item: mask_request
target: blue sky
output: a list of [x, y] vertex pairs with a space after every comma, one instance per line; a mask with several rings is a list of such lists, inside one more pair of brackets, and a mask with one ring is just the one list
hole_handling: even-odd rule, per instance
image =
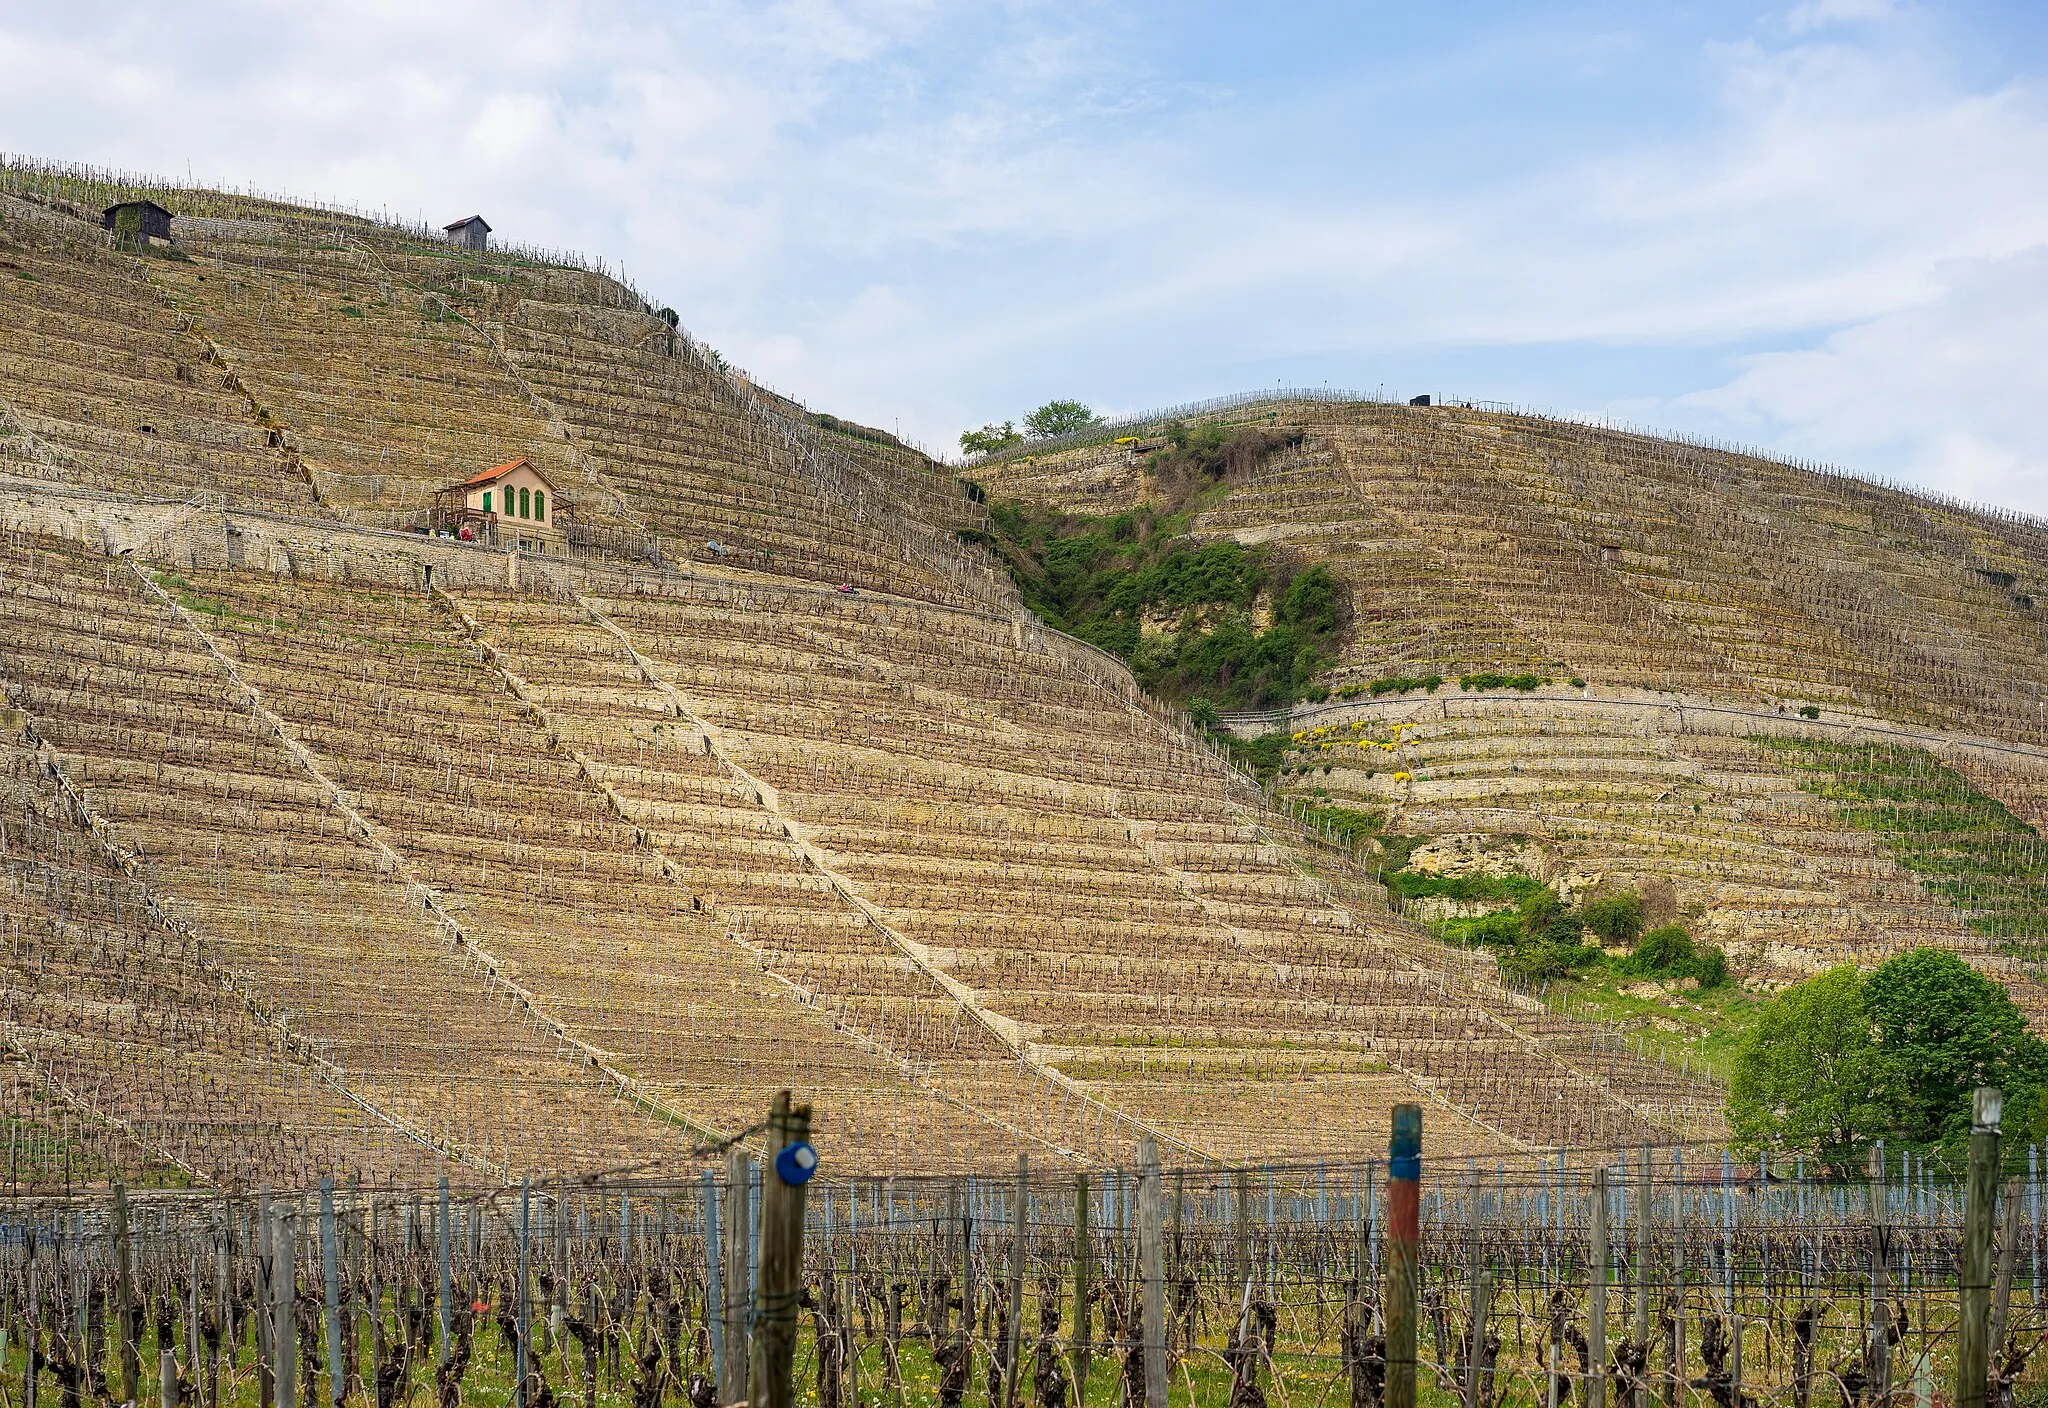
[[507, 237], [605, 255], [765, 384], [946, 449], [960, 430], [1065, 395], [1117, 412], [1283, 382], [1457, 395], [1720, 436], [2048, 515], [2048, 5], [1824, 0], [1746, 4], [945, 4], [911, 0], [799, 0], [785, 4], [401, 3], [128, 5], [0, 1], [0, 147], [366, 204], [442, 222], [479, 210]]

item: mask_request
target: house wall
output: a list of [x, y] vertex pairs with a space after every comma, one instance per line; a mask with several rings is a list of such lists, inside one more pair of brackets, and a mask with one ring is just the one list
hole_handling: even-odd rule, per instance
[[[550, 545], [559, 543], [565, 535], [557, 525], [558, 499], [551, 485], [530, 467], [524, 466], [489, 484], [467, 490], [467, 507], [483, 512], [485, 493], [491, 496], [490, 511], [498, 515], [498, 529], [501, 540], [509, 542], [517, 538], [540, 539]], [[546, 494], [545, 518], [522, 518], [506, 511], [504, 494], [509, 490], [515, 497], [521, 488]]]

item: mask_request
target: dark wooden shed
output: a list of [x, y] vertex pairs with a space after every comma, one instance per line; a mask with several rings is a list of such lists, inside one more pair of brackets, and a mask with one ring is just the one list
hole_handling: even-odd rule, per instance
[[488, 236], [492, 227], [479, 215], [474, 215], [443, 227], [449, 241], [466, 250], [474, 252], [486, 251]]
[[170, 240], [173, 213], [151, 200], [118, 203], [105, 209], [102, 221], [103, 228], [111, 232], [130, 233], [122, 226], [132, 222], [124, 221], [122, 213], [133, 211], [139, 214], [134, 222], [134, 235], [138, 240], [155, 239]]

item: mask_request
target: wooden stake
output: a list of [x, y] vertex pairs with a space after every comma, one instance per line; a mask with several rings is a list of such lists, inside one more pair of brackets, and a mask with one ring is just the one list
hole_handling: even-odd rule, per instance
[[1485, 1308], [1482, 1298], [1480, 1177], [1476, 1167], [1469, 1172], [1467, 1190], [1468, 1205], [1467, 1212], [1469, 1239], [1467, 1251], [1467, 1272], [1469, 1305], [1468, 1324], [1469, 1344], [1463, 1393], [1464, 1408], [1479, 1408], [1479, 1378], [1480, 1342]]
[[1092, 1357], [1091, 1306], [1092, 1236], [1090, 1226], [1090, 1189], [1087, 1173], [1078, 1173], [1075, 1182], [1075, 1209], [1073, 1255], [1073, 1315], [1072, 1356], [1077, 1408], [1085, 1408], [1085, 1397]]
[[1651, 1152], [1648, 1146], [1641, 1146], [1638, 1157], [1637, 1183], [1634, 1327], [1633, 1340], [1641, 1349], [1644, 1365], [1649, 1362], [1652, 1282], [1651, 1271], [1653, 1190]]
[[319, 1235], [321, 1252], [326, 1328], [325, 1344], [328, 1379], [328, 1401], [332, 1408], [340, 1408], [346, 1383], [343, 1337], [339, 1298], [340, 1283], [332, 1180], [323, 1178], [320, 1183]]
[[1975, 1090], [1966, 1191], [1954, 1400], [1956, 1408], [1985, 1408], [1989, 1366], [1989, 1304], [1992, 1274], [1991, 1253], [1993, 1207], [1999, 1158], [2002, 1091], [1989, 1087]]
[[296, 1276], [295, 1233], [293, 1213], [289, 1206], [275, 1209], [272, 1230], [271, 1372], [276, 1408], [296, 1408], [296, 1330], [294, 1320]]
[[269, 1186], [259, 1188], [258, 1202], [256, 1283], [255, 1288], [256, 1312], [254, 1316], [260, 1408], [273, 1408], [275, 1385], [271, 1339], [274, 1332], [274, 1317], [270, 1308], [274, 1301], [275, 1259], [274, 1217]]
[[2001, 1235], [1999, 1241], [1988, 1350], [1994, 1367], [2002, 1369], [1998, 1362], [2004, 1356], [2020, 1224], [2020, 1181], [2014, 1178], [2005, 1184]]
[[444, 1175], [438, 1179], [437, 1296], [439, 1327], [437, 1366], [445, 1366], [449, 1356], [453, 1325], [451, 1246], [451, 1215], [449, 1179]]
[[761, 1246], [758, 1285], [755, 1291], [750, 1400], [753, 1408], [795, 1408], [793, 1369], [797, 1335], [798, 1303], [803, 1287], [803, 1255], [805, 1182], [785, 1183], [777, 1156], [786, 1148], [808, 1142], [812, 1110], [809, 1104], [792, 1105], [789, 1090], [776, 1095], [769, 1122], [761, 1214]]
[[1139, 1200], [1137, 1226], [1143, 1288], [1143, 1344], [1146, 1408], [1167, 1408], [1167, 1381], [1164, 1268], [1163, 1263], [1163, 1191], [1157, 1144], [1149, 1135], [1139, 1143]]
[[1419, 1185], [1422, 1138], [1422, 1110], [1420, 1104], [1399, 1104], [1392, 1111], [1387, 1208], [1388, 1279], [1385, 1303], [1386, 1341], [1386, 1408], [1416, 1408], [1417, 1282], [1420, 1221]]
[[747, 1154], [736, 1151], [728, 1155], [723, 1206], [725, 1264], [724, 1269], [724, 1379], [720, 1387], [720, 1405], [733, 1405], [748, 1400], [750, 1354], [746, 1321], [750, 1294], [748, 1270], [749, 1252], [748, 1209], [753, 1162]]
[[1884, 1159], [1881, 1143], [1870, 1148], [1867, 1169], [1866, 1198], [1871, 1227], [1870, 1311], [1866, 1356], [1872, 1401], [1879, 1408], [1889, 1404], [1891, 1384], [1891, 1313], [1888, 1254], [1889, 1243], [1884, 1192]]
[[116, 1292], [119, 1298], [117, 1327], [120, 1338], [120, 1359], [122, 1372], [124, 1401], [132, 1405], [139, 1401], [139, 1378], [137, 1310], [134, 1291], [128, 1203], [124, 1184], [118, 1181], [113, 1186], [113, 1233], [116, 1261]]
[[1023, 1315], [1023, 1296], [1026, 1253], [1029, 1162], [1027, 1154], [1019, 1152], [1012, 1207], [1012, 1236], [1008, 1283], [1009, 1311], [1005, 1352], [1005, 1370], [1001, 1400], [1002, 1408], [1014, 1408], [1018, 1381]]

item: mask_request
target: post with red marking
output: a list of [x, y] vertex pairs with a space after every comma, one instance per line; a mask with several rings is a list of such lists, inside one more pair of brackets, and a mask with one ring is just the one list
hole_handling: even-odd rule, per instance
[[1419, 1104], [1399, 1104], [1393, 1109], [1387, 1208], [1388, 1282], [1386, 1292], [1386, 1408], [1416, 1408], [1417, 1296], [1417, 1271], [1419, 1256], [1419, 1185], [1421, 1162], [1422, 1110]]

